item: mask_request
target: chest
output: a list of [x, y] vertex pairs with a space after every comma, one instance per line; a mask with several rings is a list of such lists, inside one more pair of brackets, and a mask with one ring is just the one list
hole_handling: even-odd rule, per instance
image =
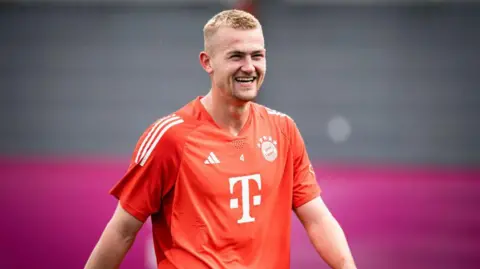
[[184, 155], [182, 163], [186, 184], [198, 194], [214, 197], [230, 196], [235, 192], [241, 192], [247, 188], [254, 192], [259, 192], [267, 194], [275, 191], [282, 182], [285, 176], [285, 170], [289, 153], [289, 143], [281, 130], [274, 128], [252, 129], [247, 135], [236, 138], [225, 136], [217, 130], [213, 129], [201, 131], [191, 136], [184, 149]]

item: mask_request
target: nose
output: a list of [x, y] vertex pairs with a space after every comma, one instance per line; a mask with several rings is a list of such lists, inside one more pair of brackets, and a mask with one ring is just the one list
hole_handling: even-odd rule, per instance
[[243, 65], [242, 66], [241, 70], [246, 73], [253, 73], [255, 70], [255, 66], [254, 68], [253, 62], [251, 58], [252, 57], [245, 57], [245, 60]]

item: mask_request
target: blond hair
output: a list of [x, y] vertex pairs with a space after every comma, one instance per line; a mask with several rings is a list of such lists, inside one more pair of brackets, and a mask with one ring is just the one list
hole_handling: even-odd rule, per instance
[[223, 27], [227, 27], [240, 30], [250, 30], [258, 28], [261, 28], [261, 25], [257, 18], [251, 14], [245, 11], [234, 9], [229, 9], [221, 12], [212, 17], [205, 25], [203, 29], [204, 39], [204, 48], [206, 51], [209, 47], [209, 41], [219, 28]]

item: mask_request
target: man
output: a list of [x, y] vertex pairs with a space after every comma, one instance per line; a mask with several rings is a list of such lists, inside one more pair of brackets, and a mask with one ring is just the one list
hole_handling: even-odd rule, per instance
[[149, 127], [138, 141], [128, 172], [110, 192], [119, 200], [118, 206], [87, 263], [86, 268], [117, 268], [131, 246], [142, 224], [151, 216], [158, 268], [198, 269], [205, 268], [218, 268], [287, 269], [290, 265], [291, 209], [295, 211], [305, 228], [315, 248], [323, 259], [333, 268], [351, 269], [355, 267], [344, 233], [320, 198], [320, 191], [303, 140], [293, 120], [284, 114], [267, 108], [253, 102], [263, 82], [266, 70], [266, 54], [261, 24], [252, 14], [236, 10], [226, 10], [214, 16], [204, 27], [205, 49], [199, 56], [200, 63], [211, 78], [212, 88], [206, 96], [198, 97], [174, 113], [158, 120]]

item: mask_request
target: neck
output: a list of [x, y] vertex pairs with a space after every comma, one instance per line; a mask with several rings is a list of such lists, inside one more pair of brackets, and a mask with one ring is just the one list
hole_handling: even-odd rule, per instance
[[227, 130], [233, 135], [237, 135], [243, 127], [248, 119], [249, 113], [250, 102], [242, 102], [226, 98], [222, 96], [214, 94], [214, 91], [211, 90], [208, 94], [201, 99], [201, 102], [207, 111], [219, 127], [223, 128]]

